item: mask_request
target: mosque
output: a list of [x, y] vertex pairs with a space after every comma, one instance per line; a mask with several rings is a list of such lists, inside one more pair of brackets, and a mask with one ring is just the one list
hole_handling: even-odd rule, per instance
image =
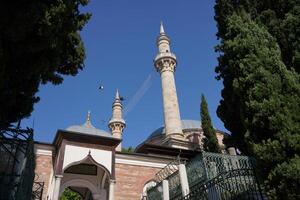
[[[119, 91], [117, 91], [112, 105], [112, 116], [108, 124], [110, 132], [98, 129], [92, 125], [89, 112], [85, 123], [81, 125], [74, 125], [62, 130], [58, 129], [52, 144], [35, 142], [36, 167], [35, 172], [38, 176], [39, 181], [44, 182], [43, 199], [52, 200], [58, 200], [63, 191], [68, 188], [78, 193], [86, 200], [134, 200], [147, 199], [147, 189], [156, 184], [155, 176], [179, 155], [182, 158], [190, 158], [201, 151], [203, 134], [200, 121], [194, 120], [181, 120], [174, 75], [177, 62], [175, 54], [171, 52], [170, 45], [170, 39], [165, 32], [162, 23], [160, 29], [160, 33], [156, 42], [158, 48], [158, 52], [154, 60], [154, 65], [161, 78], [163, 102], [164, 126], [157, 129], [146, 138], [141, 144], [137, 146], [134, 153], [129, 153], [121, 152], [123, 131], [126, 127], [126, 123], [122, 116], [122, 102], [120, 98]], [[216, 135], [220, 146], [225, 152], [225, 147], [222, 141], [225, 133], [221, 131], [216, 130]]]

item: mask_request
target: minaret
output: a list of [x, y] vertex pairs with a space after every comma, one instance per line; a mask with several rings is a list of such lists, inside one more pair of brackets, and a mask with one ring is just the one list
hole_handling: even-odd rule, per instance
[[91, 119], [91, 112], [89, 111], [88, 110], [87, 117], [85, 124], [84, 123], [85, 126], [90, 128], [91, 126], [92, 128]]
[[174, 74], [177, 62], [175, 54], [171, 53], [170, 48], [170, 41], [169, 37], [165, 33], [164, 28], [161, 22], [160, 29], [160, 34], [157, 39], [158, 53], [154, 60], [155, 67], [160, 74], [161, 78], [162, 88], [163, 103], [164, 115], [164, 119], [166, 135], [167, 138], [179, 139], [183, 139], [183, 136], [180, 116], [179, 107], [175, 83]]
[[[124, 119], [122, 117], [122, 102], [118, 91], [117, 89], [115, 99], [112, 106], [112, 117], [108, 125], [111, 131], [113, 136], [117, 138], [122, 139], [122, 134], [123, 130], [126, 126]], [[117, 151], [121, 151], [121, 142], [117, 147], [116, 149]]]

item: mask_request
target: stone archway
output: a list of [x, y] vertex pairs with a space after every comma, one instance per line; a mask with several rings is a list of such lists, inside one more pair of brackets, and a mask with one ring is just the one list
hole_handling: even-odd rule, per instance
[[[63, 169], [63, 173], [59, 195], [60, 197], [62, 193], [67, 187], [71, 188], [79, 193], [85, 198], [89, 200], [88, 196], [91, 196], [95, 200], [107, 200], [109, 195], [109, 185], [111, 176], [108, 170], [102, 165], [98, 163], [94, 160], [89, 153], [85, 158], [80, 161], [78, 161], [71, 163]], [[88, 191], [91, 193], [86, 193], [83, 191]], [[86, 195], [82, 195], [84, 192]]]

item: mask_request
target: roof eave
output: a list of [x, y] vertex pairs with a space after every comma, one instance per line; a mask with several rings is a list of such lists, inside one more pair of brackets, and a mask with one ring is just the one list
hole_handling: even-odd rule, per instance
[[108, 137], [99, 135], [90, 135], [83, 133], [75, 132], [66, 130], [58, 129], [55, 137], [52, 143], [53, 145], [58, 146], [59, 146], [62, 140], [65, 139], [70, 141], [74, 141], [82, 143], [85, 143], [98, 144], [106, 146], [111, 146], [115, 147], [120, 144], [120, 142], [123, 140], [116, 138], [112, 137]]

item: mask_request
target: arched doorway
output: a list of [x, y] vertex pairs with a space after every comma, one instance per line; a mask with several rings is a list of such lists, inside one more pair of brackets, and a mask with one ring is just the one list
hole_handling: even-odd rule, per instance
[[103, 166], [95, 161], [90, 154], [87, 157], [80, 161], [71, 163], [63, 169], [63, 176], [60, 189], [60, 197], [67, 187], [68, 188], [76, 192], [81, 195], [83, 200], [108, 200], [110, 174], [108, 170]]

